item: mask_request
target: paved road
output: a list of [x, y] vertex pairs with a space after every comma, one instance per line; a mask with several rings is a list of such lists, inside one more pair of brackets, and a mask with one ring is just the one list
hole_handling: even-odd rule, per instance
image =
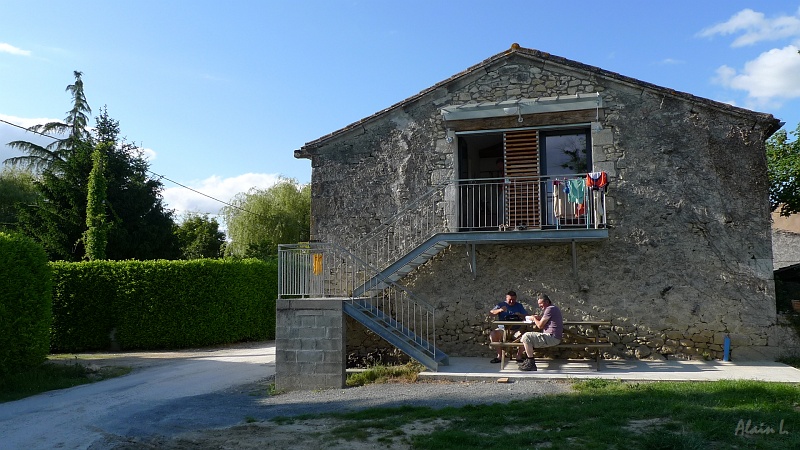
[[105, 449], [110, 442], [130, 441], [136, 442], [137, 438], [156, 434], [168, 436], [194, 429], [230, 426], [242, 422], [248, 417], [258, 415], [257, 396], [252, 395], [254, 390], [266, 388], [264, 380], [275, 374], [275, 350], [273, 342], [226, 349], [179, 352], [160, 352], [152, 354], [126, 354], [114, 363], [136, 367], [129, 375], [101, 382], [43, 394], [13, 402], [0, 404], [0, 449]]

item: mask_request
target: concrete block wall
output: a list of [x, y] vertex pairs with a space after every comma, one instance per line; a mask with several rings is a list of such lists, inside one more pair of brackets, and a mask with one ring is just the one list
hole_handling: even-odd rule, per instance
[[279, 299], [277, 303], [276, 318], [276, 389], [282, 391], [339, 388], [345, 387], [346, 373], [345, 316], [341, 299]]

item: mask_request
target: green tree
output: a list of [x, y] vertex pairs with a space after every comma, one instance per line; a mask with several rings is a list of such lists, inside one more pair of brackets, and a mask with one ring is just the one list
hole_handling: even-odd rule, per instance
[[20, 208], [33, 203], [38, 194], [34, 183], [35, 179], [32, 172], [11, 167], [5, 167], [0, 173], [0, 231], [12, 231], [17, 229], [18, 213]]
[[163, 185], [160, 181], [149, 176], [149, 164], [138, 147], [119, 138], [119, 122], [109, 117], [105, 107], [102, 112], [96, 119], [95, 140], [109, 143], [106, 174], [108, 188], [106, 205], [108, 209], [109, 219], [107, 257], [112, 260], [129, 259], [174, 259], [180, 257], [178, 241], [174, 233], [175, 222], [173, 216], [173, 211], [167, 209], [163, 203]]
[[[119, 122], [109, 117], [106, 107], [96, 119], [95, 135], [86, 132], [87, 114], [90, 110], [84, 96], [80, 72], [76, 72], [76, 83], [66, 88], [73, 94], [73, 107], [64, 123], [48, 124], [35, 129], [41, 132], [51, 131], [68, 133], [69, 137], [46, 147], [19, 144], [15, 147], [26, 152], [37, 164], [32, 163], [27, 165], [40, 167], [41, 175], [35, 186], [40, 194], [31, 205], [18, 212], [19, 229], [39, 242], [45, 249], [51, 259], [80, 260], [85, 254], [85, 245], [89, 180], [93, 165], [92, 155], [98, 143], [105, 160], [106, 200], [105, 207], [106, 219], [103, 231], [107, 232], [106, 258], [114, 260], [127, 259], [171, 259], [180, 256], [177, 239], [173, 232], [174, 222], [171, 211], [165, 208], [161, 194], [164, 185], [148, 176], [149, 165], [138, 148], [119, 138]], [[21, 162], [13, 159], [5, 162], [13, 164]]]
[[222, 248], [225, 241], [225, 233], [219, 230], [219, 224], [216, 219], [209, 219], [207, 214], [202, 215], [194, 213], [190, 213], [185, 216], [183, 220], [176, 228], [175, 233], [178, 239], [181, 251], [182, 259], [216, 258], [220, 258]]
[[[794, 132], [788, 133], [783, 129], [779, 130], [768, 139], [766, 144], [767, 154], [768, 172], [770, 183], [769, 197], [772, 212], [780, 208], [780, 215], [787, 216], [800, 212], [800, 122]], [[789, 134], [794, 135], [794, 141], [789, 141]]]
[[73, 154], [67, 160], [54, 162], [51, 166], [43, 171], [34, 183], [39, 194], [33, 203], [18, 210], [18, 229], [29, 236], [42, 245], [51, 260], [79, 261], [85, 253], [82, 244], [82, 234], [85, 229], [85, 219], [88, 175], [91, 168], [91, 149], [86, 143], [76, 147]]
[[78, 145], [90, 139], [90, 135], [87, 129], [91, 111], [84, 93], [84, 85], [82, 79], [82, 72], [74, 71], [75, 82], [67, 86], [66, 91], [71, 93], [73, 101], [73, 107], [67, 114], [64, 122], [53, 122], [32, 126], [27, 130], [40, 134], [48, 135], [65, 136], [44, 147], [27, 141], [13, 141], [6, 144], [10, 147], [26, 153], [26, 155], [10, 158], [5, 161], [6, 164], [39, 170], [49, 168], [56, 162], [62, 162], [71, 155]]
[[107, 186], [104, 173], [105, 165], [105, 156], [111, 143], [105, 142], [96, 146], [91, 156], [93, 164], [90, 172], [87, 190], [86, 230], [84, 234], [84, 242], [86, 250], [85, 258], [89, 260], [101, 260], [106, 258], [107, 233], [106, 224], [106, 212], [105, 207]]
[[273, 186], [265, 190], [253, 189], [246, 193], [240, 193], [230, 202], [232, 206], [223, 207], [223, 213], [227, 224], [230, 241], [226, 247], [226, 255], [240, 257], [254, 257], [267, 259], [276, 257], [278, 244], [295, 243], [309, 240], [310, 234], [310, 217], [311, 193], [309, 185], [301, 185], [294, 179], [282, 179]]

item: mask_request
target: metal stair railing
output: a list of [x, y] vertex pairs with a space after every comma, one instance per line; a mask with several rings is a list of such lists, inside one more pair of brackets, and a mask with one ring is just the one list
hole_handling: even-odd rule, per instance
[[[378, 271], [338, 244], [313, 242], [300, 244], [279, 245], [279, 274], [278, 298], [344, 298], [351, 304], [372, 317], [395, 336], [403, 335], [405, 341], [413, 344], [432, 359], [440, 357], [441, 353], [436, 351], [435, 308], [426, 302], [415, 297], [412, 293], [396, 283], [375, 275]], [[370, 289], [376, 292], [371, 295], [353, 296], [354, 287], [374, 284], [385, 286], [381, 289]]]
[[448, 189], [455, 185], [451, 181], [433, 187], [417, 199], [407, 205], [388, 221], [383, 223], [366, 236], [352, 245], [353, 253], [371, 266], [377, 268], [376, 274], [398, 260], [438, 233], [449, 231], [448, 226], [448, 217], [456, 214], [450, 199], [455, 197], [448, 195]]

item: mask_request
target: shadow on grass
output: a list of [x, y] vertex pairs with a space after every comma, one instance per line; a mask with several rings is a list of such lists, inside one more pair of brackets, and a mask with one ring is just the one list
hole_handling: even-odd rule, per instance
[[384, 433], [388, 430], [399, 430], [407, 423], [437, 419], [446, 424], [429, 433], [408, 438], [414, 448], [429, 449], [590, 448], [645, 449], [696, 449], [717, 448], [800, 449], [800, 388], [796, 385], [743, 381], [731, 381], [684, 383], [626, 383], [602, 380], [575, 383], [575, 392], [537, 397], [524, 401], [513, 401], [507, 404], [473, 405], [460, 408], [435, 409], [423, 407], [408, 407], [385, 409], [372, 409], [333, 416], [345, 421], [333, 436], [339, 439], [361, 440], [371, 430]]

